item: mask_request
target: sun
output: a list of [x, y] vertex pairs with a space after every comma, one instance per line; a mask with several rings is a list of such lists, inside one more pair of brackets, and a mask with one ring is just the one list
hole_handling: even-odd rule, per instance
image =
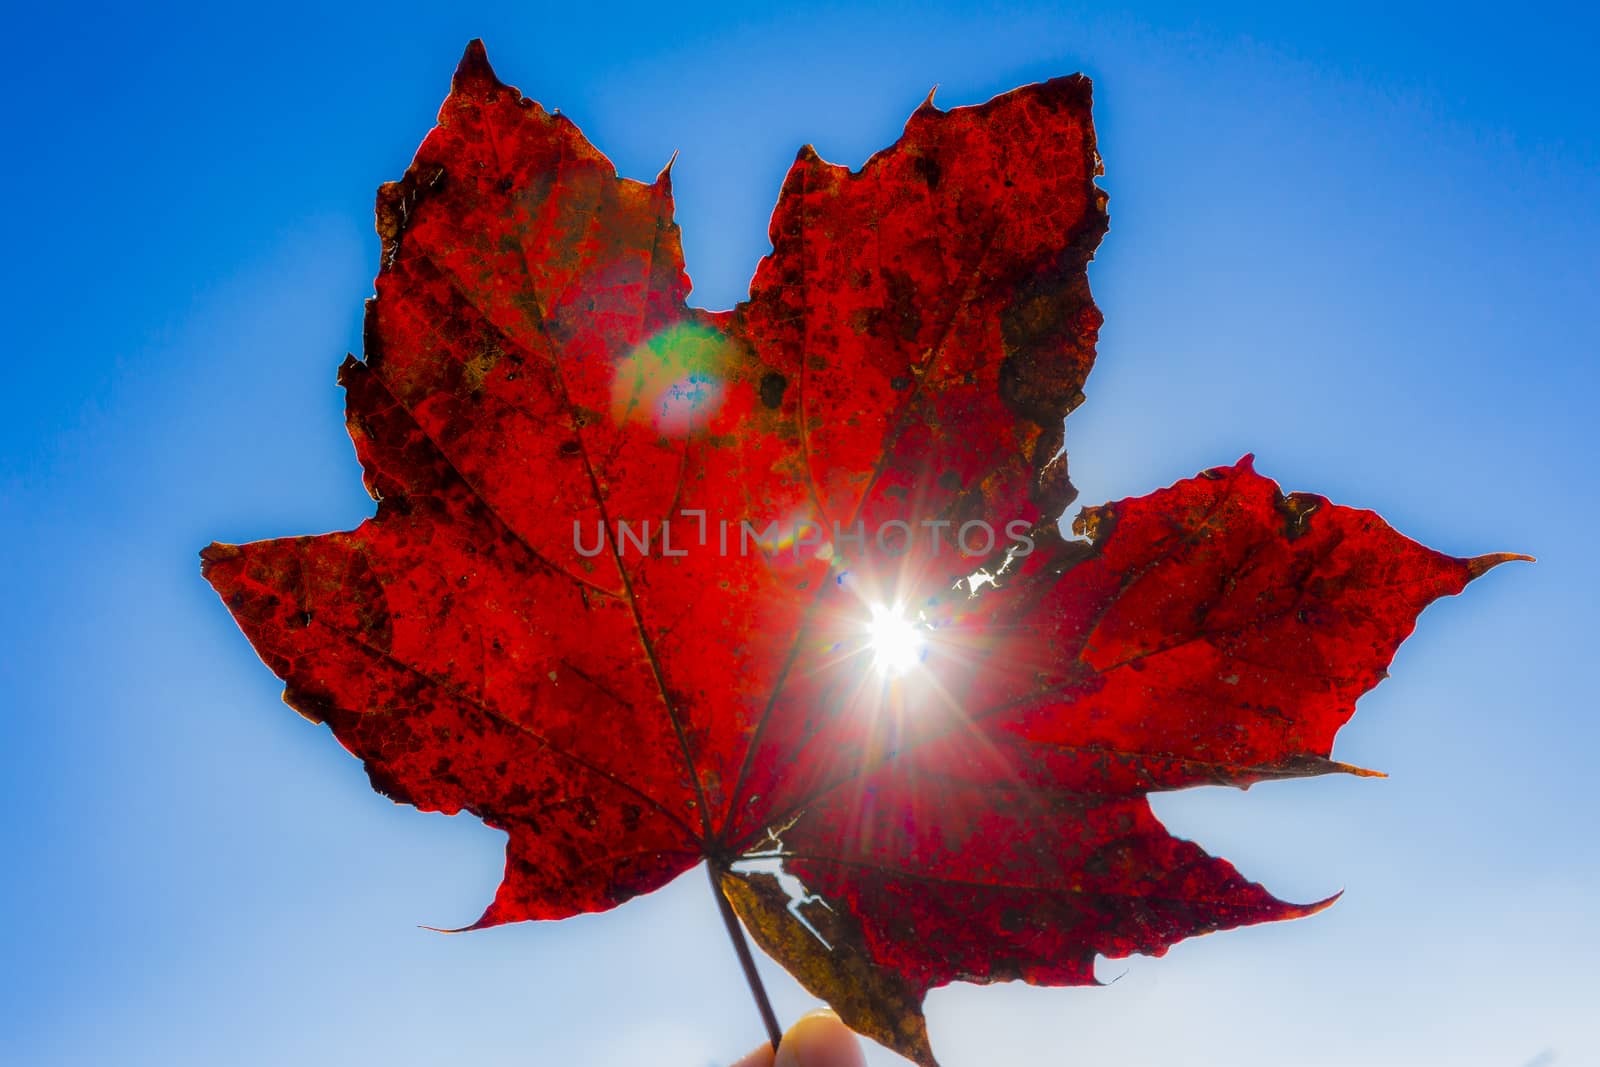
[[871, 605], [871, 621], [867, 625], [868, 643], [873, 652], [875, 665], [887, 675], [898, 676], [906, 674], [922, 661], [926, 644], [923, 632], [917, 625], [903, 615], [899, 609], [881, 605]]

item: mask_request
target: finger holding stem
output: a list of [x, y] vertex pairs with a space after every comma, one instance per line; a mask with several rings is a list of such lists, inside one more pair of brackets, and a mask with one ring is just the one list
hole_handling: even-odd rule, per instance
[[865, 1067], [865, 1061], [859, 1040], [832, 1011], [817, 1011], [803, 1017], [795, 1023], [783, 1037], [775, 1052], [770, 1046], [763, 1045], [736, 1063], [733, 1067]]

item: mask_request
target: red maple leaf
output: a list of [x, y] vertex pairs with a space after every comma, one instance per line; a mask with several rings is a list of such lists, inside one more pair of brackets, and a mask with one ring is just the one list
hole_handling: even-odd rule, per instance
[[1428, 605], [1509, 556], [1454, 559], [1404, 539], [1371, 513], [1280, 490], [1243, 461], [1149, 495], [1082, 511], [1065, 539], [1055, 521], [1074, 496], [1061, 450], [1063, 417], [1081, 401], [1100, 322], [1085, 271], [1107, 224], [1085, 77], [1059, 78], [947, 113], [925, 102], [897, 142], [854, 173], [802, 149], [784, 184], [749, 300], [726, 314], [691, 309], [668, 172], [649, 185], [625, 179], [572, 125], [499, 82], [475, 42], [406, 177], [379, 190], [382, 267], [367, 311], [364, 359], [343, 364], [349, 424], [377, 515], [351, 532], [206, 548], [203, 571], [300, 712], [330, 727], [384, 795], [427, 811], [471, 812], [508, 834], [506, 877], [476, 927], [609, 909], [706, 861], [739, 947], [729, 903], [762, 945], [855, 1027], [920, 1063], [933, 1063], [920, 1010], [927, 989], [956, 980], [1092, 984], [1095, 955], [1160, 954], [1183, 937], [1319, 910], [1283, 902], [1159, 824], [1145, 799], [1149, 791], [1353, 770], [1328, 758], [1334, 736]]

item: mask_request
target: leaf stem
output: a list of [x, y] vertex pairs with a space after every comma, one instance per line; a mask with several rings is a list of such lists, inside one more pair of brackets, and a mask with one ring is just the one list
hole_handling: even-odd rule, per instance
[[707, 868], [713, 892], [730, 939], [738, 957], [748, 984], [768, 1033], [772, 1048], [776, 1050], [780, 1042], [782, 1031], [756, 967], [752, 953], [738, 918], [721, 887], [722, 868], [717, 863], [708, 863]]

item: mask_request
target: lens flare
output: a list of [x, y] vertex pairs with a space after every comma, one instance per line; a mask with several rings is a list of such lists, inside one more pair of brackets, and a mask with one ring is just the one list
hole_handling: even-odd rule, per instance
[[911, 620], [904, 617], [900, 609], [874, 604], [871, 608], [871, 619], [867, 626], [868, 642], [874, 654], [874, 662], [878, 669], [891, 676], [902, 676], [922, 662], [926, 643], [923, 631]]

